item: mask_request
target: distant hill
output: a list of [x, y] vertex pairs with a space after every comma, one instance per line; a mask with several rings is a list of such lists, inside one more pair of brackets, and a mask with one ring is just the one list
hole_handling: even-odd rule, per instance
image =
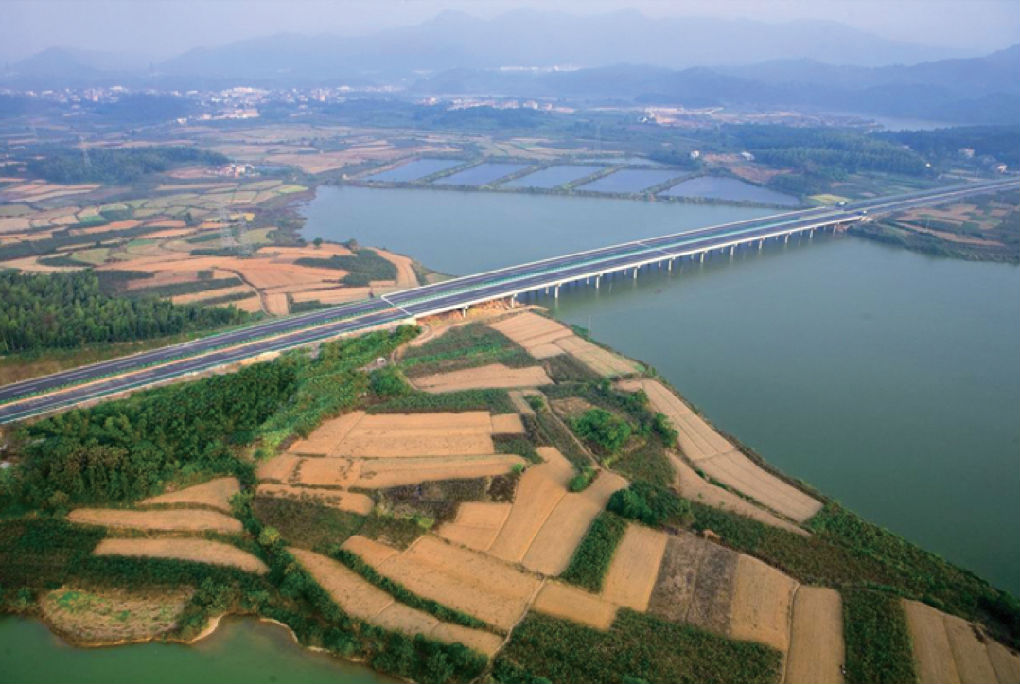
[[916, 62], [961, 55], [957, 50], [893, 41], [833, 22], [804, 21], [779, 24], [708, 18], [651, 18], [632, 10], [589, 16], [578, 16], [524, 8], [485, 21], [460, 12], [444, 12], [432, 20], [413, 27], [387, 30], [365, 37], [279, 35], [190, 51], [159, 66], [163, 73], [176, 75], [197, 74], [270, 79], [284, 75], [306, 78], [329, 78], [340, 74], [512, 66], [573, 65], [588, 68], [627, 61], [676, 68], [708, 64], [736, 64], [778, 59], [809, 59], [842, 64], [867, 65]]
[[714, 106], [798, 106], [822, 110], [855, 112], [967, 123], [1017, 123], [1020, 118], [1020, 44], [983, 57], [935, 61], [906, 66], [868, 67], [826, 64], [811, 60], [788, 60], [729, 67], [696, 67], [677, 71], [647, 65], [619, 65], [554, 73], [508, 72], [497, 70], [451, 70], [417, 81], [412, 87], [412, 92], [435, 95], [480, 94], [527, 97], [562, 97], [601, 102], [613, 101], [640, 104], [680, 104], [691, 107]]

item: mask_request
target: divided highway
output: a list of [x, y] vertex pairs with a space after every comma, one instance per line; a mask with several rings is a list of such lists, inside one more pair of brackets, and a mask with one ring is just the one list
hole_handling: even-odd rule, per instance
[[692, 230], [659, 237], [643, 239], [466, 276], [358, 302], [246, 326], [199, 339], [0, 387], [0, 423], [7, 423], [120, 392], [157, 383], [269, 352], [284, 350], [368, 328], [390, 324], [526, 292], [678, 258], [820, 228], [859, 221], [876, 214], [893, 212], [916, 206], [936, 204], [986, 192], [1017, 187], [1016, 179], [952, 187], [860, 202], [845, 206], [808, 209]]

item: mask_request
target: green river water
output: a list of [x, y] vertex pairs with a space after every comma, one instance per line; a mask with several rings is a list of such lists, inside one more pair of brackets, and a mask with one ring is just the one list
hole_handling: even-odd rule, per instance
[[[930, 258], [856, 239], [817, 237], [813, 240], [689, 264], [672, 274], [649, 272], [637, 279], [610, 280], [601, 290], [565, 289], [558, 302], [541, 298], [564, 321], [590, 327], [595, 338], [654, 366], [718, 426], [733, 434], [783, 470], [810, 483], [867, 517], [1016, 593], [1020, 592], [1020, 293], [1017, 267]], [[304, 210], [308, 220], [304, 235], [392, 248], [445, 273], [467, 273], [622, 241], [770, 213], [776, 210], [497, 193], [346, 188], [322, 188]], [[0, 618], [0, 682], [382, 682], [391, 681], [362, 667], [311, 653], [294, 644], [285, 630], [248, 620], [228, 620], [212, 637], [193, 646], [153, 644], [97, 649], [69, 648], [37, 621]]]

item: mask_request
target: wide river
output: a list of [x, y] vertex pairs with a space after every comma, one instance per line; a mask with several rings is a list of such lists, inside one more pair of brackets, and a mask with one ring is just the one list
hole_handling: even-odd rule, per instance
[[[596, 338], [651, 364], [715, 422], [788, 473], [804, 479], [872, 521], [885, 526], [1016, 593], [1020, 592], [1020, 294], [1017, 267], [930, 258], [856, 239], [818, 237], [686, 267], [672, 274], [644, 273], [638, 280], [614, 279], [598, 292], [582, 288], [565, 290], [558, 303], [542, 298], [562, 320], [589, 327]], [[328, 187], [305, 207], [307, 238], [350, 239], [410, 254], [435, 270], [462, 274], [627, 240], [770, 213], [774, 210], [498, 193]], [[313, 654], [295, 645], [284, 630], [250, 621], [229, 620], [210, 638], [194, 646], [152, 644], [88, 650], [67, 647], [37, 622], [4, 617], [0, 622], [0, 681], [37, 682], [390, 682], [360, 666]]]

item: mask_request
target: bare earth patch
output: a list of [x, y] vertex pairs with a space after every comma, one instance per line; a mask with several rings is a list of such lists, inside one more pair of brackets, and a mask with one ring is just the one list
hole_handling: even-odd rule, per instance
[[844, 661], [843, 619], [841, 597], [835, 589], [802, 586], [797, 592], [794, 601], [792, 625], [785, 679], [786, 684], [843, 684], [844, 679], [840, 669]]
[[712, 484], [697, 474], [693, 468], [674, 454], [670, 453], [670, 460], [677, 474], [675, 485], [683, 497], [738, 514], [803, 536], [808, 535], [805, 530], [738, 496], [725, 488]]
[[162, 589], [157, 593], [151, 594], [114, 589], [87, 590], [64, 587], [46, 593], [39, 602], [44, 620], [58, 632], [67, 635], [76, 642], [93, 645], [150, 641], [165, 634], [175, 627], [179, 616], [191, 598], [193, 592], [192, 588]]
[[644, 612], [647, 608], [658, 578], [660, 566], [669, 537], [664, 533], [633, 523], [628, 523], [625, 533], [614, 554], [607, 573], [602, 598], [612, 603]]
[[502, 644], [502, 639], [497, 635], [480, 630], [440, 622], [431, 615], [396, 602], [391, 595], [367, 582], [362, 577], [331, 558], [305, 550], [293, 548], [289, 550], [343, 611], [357, 618], [384, 628], [411, 636], [418, 634], [447, 643], [461, 643], [490, 657], [496, 653]]
[[111, 527], [155, 531], [186, 531], [190, 532], [213, 531], [228, 534], [238, 534], [242, 532], [242, 526], [239, 520], [215, 512], [204, 510], [173, 509], [142, 511], [114, 509], [79, 508], [68, 513], [68, 520], [73, 522]]
[[489, 548], [499, 533], [509, 514], [513, 504], [502, 502], [469, 502], [459, 504], [455, 519], [440, 526], [436, 532], [441, 537], [475, 550], [483, 551]]
[[545, 583], [539, 592], [533, 607], [536, 611], [559, 618], [564, 619], [605, 631], [609, 629], [617, 614], [617, 606], [577, 587], [550, 580]]
[[212, 480], [205, 483], [188, 487], [178, 491], [170, 492], [141, 501], [140, 505], [157, 504], [194, 504], [206, 506], [230, 513], [230, 499], [240, 491], [239, 481], [233, 477], [226, 477]]
[[[402, 584], [414, 593], [474, 616], [504, 631], [511, 629], [525, 613], [540, 584], [538, 579], [494, 558], [444, 542], [437, 537], [427, 535], [418, 538], [407, 550], [397, 553], [387, 546], [362, 538], [352, 537], [344, 543], [344, 547], [358, 554], [381, 574]], [[372, 563], [372, 556], [385, 558], [376, 565]], [[375, 552], [368, 552], [366, 547], [384, 547]]]
[[197, 538], [175, 537], [136, 537], [120, 538], [110, 537], [102, 539], [93, 552], [97, 555], [138, 556], [164, 558], [173, 558], [195, 562], [234, 567], [247, 572], [262, 574], [268, 571], [267, 567], [259, 558], [232, 545], [217, 541]]
[[525, 430], [519, 415], [514, 412], [509, 414], [495, 414], [491, 416], [491, 423], [492, 433], [497, 434], [523, 434]]
[[340, 458], [302, 458], [295, 475], [297, 483], [308, 486], [382, 488], [431, 481], [455, 479], [470, 479], [505, 474], [517, 465], [526, 463], [520, 456], [507, 454], [493, 454], [476, 456], [376, 458], [363, 460]]
[[638, 372], [637, 364], [579, 337], [569, 328], [557, 322], [531, 312], [524, 312], [496, 322], [490, 325], [527, 350], [529, 354], [538, 359], [543, 359], [565, 353], [570, 354], [597, 374], [606, 377], [617, 377]]
[[547, 462], [528, 468], [521, 477], [513, 507], [499, 534], [488, 551], [494, 556], [510, 562], [521, 562], [543, 525], [558, 503], [567, 493], [566, 487], [574, 471], [570, 463], [554, 448], [539, 449], [539, 453]]
[[687, 533], [669, 537], [660, 566], [659, 575], [649, 601], [648, 613], [671, 621], [692, 624], [725, 636], [729, 631], [731, 598], [738, 553]]
[[733, 584], [733, 592], [730, 610], [730, 636], [735, 639], [757, 641], [774, 647], [785, 653], [789, 647], [789, 642], [793, 595], [799, 586], [798, 582], [780, 571], [755, 558], [742, 554], [738, 558]]
[[444, 373], [414, 378], [413, 383], [417, 388], [430, 393], [441, 393], [472, 389], [497, 388], [511, 388], [534, 387], [554, 384], [541, 366], [512, 368], [496, 363]]
[[291, 454], [280, 454], [262, 462], [258, 466], [256, 470], [256, 475], [259, 481], [265, 481], [285, 483], [290, 481], [293, 475], [295, 469], [301, 460], [299, 457]]
[[402, 414], [367, 414], [355, 412], [327, 421], [305, 439], [297, 441], [289, 451], [294, 453], [363, 458], [417, 456], [449, 456], [490, 454], [495, 451], [491, 438], [494, 423], [487, 412]]

